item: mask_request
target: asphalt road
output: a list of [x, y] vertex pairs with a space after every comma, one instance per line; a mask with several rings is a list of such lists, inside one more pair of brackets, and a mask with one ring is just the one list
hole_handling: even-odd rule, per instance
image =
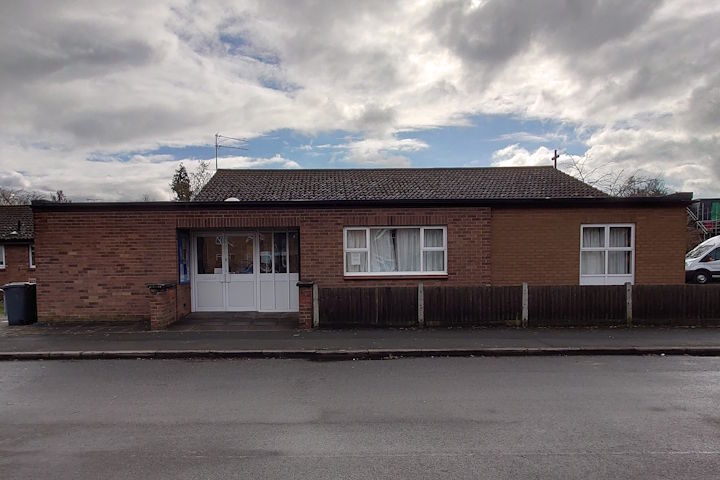
[[396, 478], [421, 479], [454, 478], [586, 478], [716, 479], [720, 470], [720, 358], [654, 357], [439, 358], [323, 363], [294, 360], [8, 362], [0, 364], [0, 479], [109, 479], [302, 478], [317, 479]]

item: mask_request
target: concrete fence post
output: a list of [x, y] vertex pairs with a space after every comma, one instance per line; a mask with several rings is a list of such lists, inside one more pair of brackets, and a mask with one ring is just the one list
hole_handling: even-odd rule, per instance
[[312, 287], [312, 299], [313, 305], [312, 312], [313, 310], [312, 317], [312, 323], [314, 328], [317, 328], [319, 325], [319, 291], [318, 286], [315, 282]]
[[419, 282], [418, 285], [418, 324], [421, 329], [425, 326], [424, 311], [424, 289], [423, 282]]
[[521, 324], [522, 328], [528, 328], [529, 312], [529, 290], [527, 282], [523, 282], [522, 287], [522, 320]]
[[632, 327], [633, 322], [632, 317], [633, 317], [632, 310], [632, 284], [629, 282], [625, 283], [626, 289], [626, 321], [627, 327]]

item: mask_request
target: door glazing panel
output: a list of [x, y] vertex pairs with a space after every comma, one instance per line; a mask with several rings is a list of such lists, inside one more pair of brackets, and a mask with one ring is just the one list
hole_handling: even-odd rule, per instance
[[200, 311], [208, 311], [221, 310], [225, 309], [224, 294], [223, 247], [223, 235], [201, 235], [196, 238], [196, 264], [195, 287], [196, 309]]
[[255, 310], [256, 300], [256, 277], [254, 273], [255, 243], [256, 234], [252, 233], [242, 233], [226, 235], [227, 255], [226, 296], [226, 310], [233, 311], [240, 311]]

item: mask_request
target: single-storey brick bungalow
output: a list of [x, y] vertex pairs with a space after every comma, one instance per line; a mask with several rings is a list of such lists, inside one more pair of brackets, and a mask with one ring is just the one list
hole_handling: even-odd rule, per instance
[[0, 209], [0, 286], [12, 282], [25, 282], [34, 280], [35, 274], [34, 247], [33, 214], [30, 205], [2, 205]]
[[309, 326], [312, 309], [312, 285], [335, 286], [416, 285], [420, 280], [429, 285], [517, 285], [523, 282], [536, 285], [681, 284], [685, 279], [686, 209], [692, 194], [679, 194], [650, 198], [614, 198], [552, 167], [487, 168], [282, 170], [219, 170], [193, 202], [95, 203], [34, 203], [38, 312], [40, 321], [148, 319], [153, 314], [173, 318], [193, 312], [254, 311], [299, 312], [300, 322]]

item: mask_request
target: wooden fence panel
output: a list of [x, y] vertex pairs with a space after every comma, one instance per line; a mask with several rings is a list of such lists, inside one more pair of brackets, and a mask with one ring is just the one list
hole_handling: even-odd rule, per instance
[[446, 286], [426, 287], [424, 289], [424, 314], [425, 324], [430, 327], [436, 327], [515, 326], [519, 325], [522, 313], [522, 286], [501, 286], [497, 287], [479, 286], [456, 287]]
[[416, 287], [352, 287], [350, 288], [319, 288], [319, 323], [321, 327], [399, 327], [416, 326], [418, 322], [418, 296]]
[[[519, 326], [522, 313], [522, 286], [424, 286], [424, 325], [431, 327]], [[320, 327], [410, 327], [418, 325], [418, 287], [397, 287], [362, 287], [318, 288]], [[626, 286], [529, 286], [528, 299], [529, 326], [585, 327], [590, 326], [626, 326]], [[632, 325], [701, 326], [720, 325], [720, 285], [637, 285], [632, 288]]]
[[626, 286], [529, 286], [528, 299], [529, 326], [601, 326], [624, 325], [626, 321]]
[[720, 285], [639, 285], [633, 287], [633, 325], [686, 326], [720, 325]]

